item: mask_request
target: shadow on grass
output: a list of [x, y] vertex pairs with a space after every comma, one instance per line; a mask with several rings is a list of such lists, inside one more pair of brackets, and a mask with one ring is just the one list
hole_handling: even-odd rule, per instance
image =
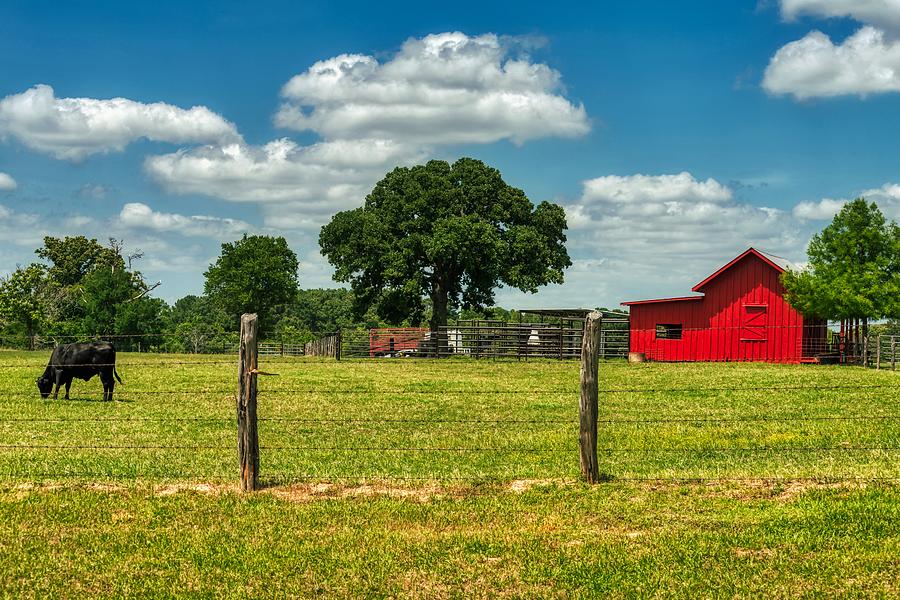
[[36, 399], [46, 402], [64, 403], [71, 402], [88, 403], [105, 404], [128, 403], [136, 402], [132, 400], [116, 397], [111, 401], [102, 400], [102, 397], [92, 397], [82, 396], [70, 397], [69, 399], [61, 398], [40, 398], [38, 394], [36, 394]]

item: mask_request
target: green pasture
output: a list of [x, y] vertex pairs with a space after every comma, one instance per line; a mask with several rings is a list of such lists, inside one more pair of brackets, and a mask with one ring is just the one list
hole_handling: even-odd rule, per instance
[[600, 468], [607, 482], [592, 487], [579, 482], [577, 443], [578, 362], [384, 359], [335, 362], [309, 359], [263, 359], [259, 396], [262, 492], [238, 493], [235, 416], [236, 359], [226, 356], [119, 354], [119, 401], [102, 403], [100, 382], [74, 382], [71, 400], [40, 400], [34, 382], [48, 356], [44, 353], [3, 352], [0, 386], [0, 593], [5, 597], [367, 597], [438, 598], [501, 597], [898, 597], [900, 576], [900, 418], [898, 373], [846, 367], [716, 364], [600, 364]]
[[[498, 361], [389, 359], [336, 361], [274, 358], [262, 361], [261, 368], [277, 375], [259, 378], [261, 474], [266, 482], [382, 479], [500, 483], [520, 479], [572, 480], [579, 476], [577, 443], [578, 365], [576, 361], [502, 362]], [[652, 478], [900, 478], [900, 381], [896, 372], [867, 370], [855, 367], [749, 364], [679, 364], [610, 362], [601, 364], [599, 423], [600, 470], [609, 481]], [[0, 390], [0, 477], [13, 481], [120, 479], [124, 480], [231, 481], [236, 477], [235, 416], [236, 361], [230, 356], [120, 354], [118, 369], [126, 384], [117, 387], [115, 403], [100, 402], [100, 381], [74, 382], [71, 399], [41, 400], [34, 384], [46, 355], [4, 352]]]

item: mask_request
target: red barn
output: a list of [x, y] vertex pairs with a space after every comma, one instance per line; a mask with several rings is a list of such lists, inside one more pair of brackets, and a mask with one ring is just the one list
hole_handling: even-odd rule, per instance
[[784, 363], [818, 362], [817, 356], [826, 350], [826, 323], [819, 319], [807, 318], [791, 307], [784, 297], [785, 291], [779, 276], [791, 265], [785, 259], [750, 248], [695, 286], [691, 290], [702, 295], [628, 302], [621, 303], [630, 308], [630, 351], [644, 353], [648, 359], [662, 361], [762, 361]]

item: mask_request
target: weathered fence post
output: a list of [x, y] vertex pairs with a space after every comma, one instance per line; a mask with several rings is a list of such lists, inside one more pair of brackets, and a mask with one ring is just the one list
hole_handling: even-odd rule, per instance
[[335, 348], [335, 360], [340, 361], [342, 357], [342, 330], [338, 329], [336, 333], [335, 340], [336, 347]]
[[863, 367], [868, 367], [868, 335], [863, 337], [863, 346], [861, 359]]
[[896, 336], [891, 336], [891, 366], [892, 370], [896, 370]]
[[259, 449], [257, 419], [258, 323], [257, 314], [244, 314], [241, 319], [238, 372], [237, 417], [238, 433], [238, 455], [240, 466], [241, 487], [244, 492], [258, 490]]
[[879, 334], [876, 339], [876, 370], [880, 370], [881, 358], [881, 348], [882, 342], [881, 337], [883, 337]]
[[602, 325], [602, 314], [594, 310], [586, 316], [582, 341], [580, 381], [580, 403], [579, 407], [580, 425], [580, 464], [583, 477], [590, 484], [599, 482], [599, 471], [597, 449], [598, 393], [599, 338]]

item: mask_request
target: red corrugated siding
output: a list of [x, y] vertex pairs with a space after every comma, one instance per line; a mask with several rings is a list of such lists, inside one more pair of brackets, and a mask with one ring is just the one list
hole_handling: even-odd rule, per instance
[[[645, 353], [651, 360], [674, 361], [744, 361], [799, 362], [803, 356], [811, 356], [824, 347], [825, 325], [819, 321], [812, 321], [804, 328], [804, 318], [786, 302], [779, 271], [753, 254], [749, 254], [710, 282], [701, 290], [705, 295], [702, 301], [677, 301], [630, 306], [631, 351]], [[742, 339], [743, 317], [747, 305], [765, 305], [765, 340]], [[656, 324], [683, 324], [682, 340], [656, 339]], [[758, 337], [758, 329], [745, 338]]]

